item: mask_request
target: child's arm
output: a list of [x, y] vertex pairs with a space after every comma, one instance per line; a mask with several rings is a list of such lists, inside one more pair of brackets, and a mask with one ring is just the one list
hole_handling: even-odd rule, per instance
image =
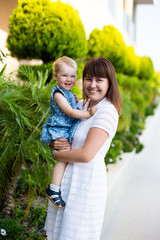
[[88, 118], [90, 117], [96, 112], [97, 108], [96, 106], [92, 107], [89, 111], [83, 111], [75, 109], [72, 108], [69, 104], [65, 97], [59, 92], [56, 92], [53, 97], [54, 103], [56, 103], [63, 112], [69, 116], [75, 118]]

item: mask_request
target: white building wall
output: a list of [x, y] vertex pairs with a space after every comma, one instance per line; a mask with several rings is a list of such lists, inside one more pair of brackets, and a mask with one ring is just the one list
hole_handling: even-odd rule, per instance
[[87, 36], [89, 36], [90, 32], [95, 28], [97, 28], [102, 29], [104, 25], [106, 25], [109, 21], [109, 24], [115, 23], [115, 19], [114, 18], [107, 9], [107, 1], [105, 0], [76, 0], [78, 1], [72, 0], [61, 0], [62, 2], [67, 3], [67, 2], [79, 11], [79, 15], [84, 25], [86, 32]]
[[[126, 4], [125, 13], [124, 12], [124, 0], [71, 0], [60, 0], [65, 3], [69, 3], [71, 5], [76, 9], [79, 11], [79, 15], [84, 25], [87, 37], [88, 38], [91, 31], [95, 28], [102, 30], [104, 25], [112, 25], [119, 29], [119, 30], [122, 34], [127, 45], [133, 42], [133, 38], [131, 38], [130, 28], [131, 24], [131, 23], [125, 21], [132, 21], [133, 9], [133, 0], [125, 0]], [[128, 26], [127, 28], [124, 26]], [[125, 14], [126, 18], [124, 16]]]

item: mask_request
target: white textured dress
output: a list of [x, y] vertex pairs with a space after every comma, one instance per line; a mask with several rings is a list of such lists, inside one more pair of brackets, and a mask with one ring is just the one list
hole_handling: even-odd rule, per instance
[[72, 149], [79, 148], [83, 146], [90, 128], [95, 127], [100, 128], [107, 132], [109, 136], [101, 148], [92, 160], [88, 163], [70, 163], [68, 164], [64, 174], [61, 186], [62, 196], [67, 205], [62, 209], [55, 207], [49, 200], [45, 229], [49, 240], [99, 240], [103, 219], [107, 194], [106, 167], [104, 161], [104, 157], [110, 146], [112, 139], [116, 133], [118, 122], [118, 114], [114, 106], [106, 98], [97, 104], [98, 109], [94, 115], [88, 119], [82, 120], [81, 121], [78, 126], [73, 139]]

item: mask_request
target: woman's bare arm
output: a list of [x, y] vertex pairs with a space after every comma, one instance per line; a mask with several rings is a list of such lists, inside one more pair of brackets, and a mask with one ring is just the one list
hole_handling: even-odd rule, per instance
[[61, 93], [57, 92], [54, 95], [54, 103], [56, 103], [62, 111], [63, 112], [69, 116], [75, 118], [88, 118], [90, 117], [96, 112], [97, 108], [96, 106], [92, 107], [89, 111], [85, 111], [74, 109], [71, 107], [66, 99]]
[[64, 162], [68, 162], [72, 163], [79, 162], [84, 162], [86, 163], [91, 161], [103, 145], [108, 137], [109, 136], [107, 132], [99, 128], [91, 128], [89, 131], [88, 135], [83, 147], [81, 148], [75, 149], [68, 151], [62, 152], [64, 151], [55, 151], [53, 152], [53, 156], [56, 160]]

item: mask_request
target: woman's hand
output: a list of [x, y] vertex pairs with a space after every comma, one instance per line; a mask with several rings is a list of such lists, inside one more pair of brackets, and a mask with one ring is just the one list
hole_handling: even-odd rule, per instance
[[58, 138], [60, 139], [52, 140], [51, 142], [49, 146], [50, 146], [51, 150], [56, 149], [60, 151], [66, 151], [71, 149], [71, 145], [69, 141], [68, 140], [63, 138]]
[[74, 96], [77, 104], [79, 101], [79, 99], [77, 94], [74, 94]]

